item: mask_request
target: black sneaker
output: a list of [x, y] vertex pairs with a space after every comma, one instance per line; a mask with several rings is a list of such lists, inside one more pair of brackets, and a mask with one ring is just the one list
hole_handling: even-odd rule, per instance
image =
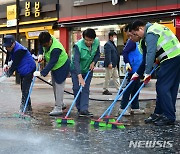
[[173, 120], [168, 119], [166, 116], [162, 116], [161, 119], [153, 123], [157, 126], [161, 126], [170, 125], [174, 125], [175, 123], [175, 121]]
[[147, 124], [148, 123], [152, 123], [158, 120], [159, 120], [160, 116], [160, 115], [154, 113], [150, 115], [151, 116], [146, 119], [143, 121]]
[[93, 117], [93, 114], [91, 113], [87, 110], [83, 111], [80, 111], [79, 113], [79, 117]]
[[62, 110], [65, 110], [67, 107], [64, 103], [62, 106]]
[[106, 90], [101, 94], [106, 95], [112, 95], [112, 93], [107, 90]]

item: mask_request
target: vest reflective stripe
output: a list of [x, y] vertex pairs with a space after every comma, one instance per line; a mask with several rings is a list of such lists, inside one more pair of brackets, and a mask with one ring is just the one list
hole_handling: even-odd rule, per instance
[[[176, 37], [174, 35], [172, 36], [165, 37], [167, 38], [157, 46], [157, 50], [160, 50], [162, 46], [163, 46]], [[166, 36], [165, 34], [164, 36]], [[162, 32], [162, 34], [163, 34], [163, 33]]]
[[157, 43], [157, 47], [156, 56], [160, 62], [161, 62], [168, 59], [173, 58], [180, 54], [180, 44], [177, 38], [172, 31], [171, 31], [166, 27], [162, 25], [156, 23], [154, 24], [148, 28], [147, 33], [153, 33], [159, 35], [158, 41]]
[[173, 48], [170, 49], [163, 53], [156, 58], [159, 60], [160, 60], [164, 57], [169, 55], [167, 54], [169, 54], [176, 50], [180, 48], [180, 44], [179, 44]]

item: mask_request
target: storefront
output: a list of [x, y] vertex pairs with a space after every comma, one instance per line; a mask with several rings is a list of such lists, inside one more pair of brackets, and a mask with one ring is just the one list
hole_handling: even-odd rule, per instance
[[[103, 47], [105, 43], [108, 39], [108, 32], [113, 29], [118, 35], [117, 48], [121, 54], [123, 46], [127, 39], [123, 31], [123, 27], [124, 25], [133, 21], [136, 19], [140, 19], [152, 22], [157, 22], [162, 23], [171, 28], [176, 35], [180, 38], [179, 27], [176, 25], [180, 23], [174, 20], [179, 21], [178, 18], [180, 6], [180, 1], [172, 0], [173, 1], [166, 0], [160, 1], [162, 0], [152, 0], [148, 1], [140, 0], [90, 0], [92, 1], [84, 0], [74, 0], [70, 1], [60, 1], [61, 9], [59, 13], [59, 21], [58, 25], [60, 29], [60, 40], [65, 47], [70, 56], [72, 51], [72, 47], [75, 42], [81, 38], [82, 31], [88, 27], [94, 28], [100, 40], [101, 58], [97, 65], [97, 75], [99, 72], [99, 76], [103, 76], [103, 69], [102, 65], [103, 57]], [[123, 61], [121, 59], [121, 65], [123, 66]], [[123, 75], [124, 71], [122, 70], [121, 74]], [[124, 68], [122, 67], [120, 71]]]
[[[19, 4], [19, 13], [17, 17], [17, 8], [16, 10], [17, 3], [10, 1], [4, 2], [0, 2], [0, 36], [1, 40], [6, 34], [11, 34], [15, 36], [17, 36], [17, 31], [19, 31], [19, 39], [20, 43], [27, 47], [29, 50], [34, 49], [36, 54], [37, 54], [38, 50], [38, 40], [37, 40], [39, 33], [43, 31], [47, 31], [59, 38], [59, 31], [55, 32], [53, 28], [55, 24], [56, 24], [58, 19], [59, 5], [57, 0], [49, 0], [45, 1], [41, 0], [33, 0], [29, 1], [20, 1]], [[19, 15], [19, 19], [18, 30], [17, 29], [17, 18]]]

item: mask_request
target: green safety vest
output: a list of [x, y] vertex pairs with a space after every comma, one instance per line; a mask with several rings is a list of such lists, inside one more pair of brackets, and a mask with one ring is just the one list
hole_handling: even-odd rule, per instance
[[62, 66], [64, 65], [68, 58], [68, 56], [62, 44], [53, 36], [51, 36], [52, 40], [52, 43], [50, 48], [47, 52], [45, 47], [43, 47], [43, 48], [45, 59], [48, 63], [50, 60], [50, 56], [53, 49], [57, 48], [61, 50], [62, 50], [62, 51], [57, 62], [53, 68], [52, 69], [52, 70], [56, 70]]
[[161, 62], [165, 61], [165, 60], [173, 58], [179, 55], [180, 55], [180, 44], [177, 38], [171, 30], [170, 30], [166, 27], [160, 24], [154, 23], [153, 25], [148, 28], [147, 33], [154, 33], [159, 35], [159, 38], [157, 44], [156, 58]]
[[[79, 40], [76, 44], [78, 46], [80, 54], [80, 65], [81, 73], [83, 74], [88, 72], [90, 65], [91, 64], [93, 60], [95, 55], [96, 55], [97, 50], [100, 44], [99, 39], [97, 38], [95, 38], [93, 43], [92, 46], [91, 51], [85, 44], [84, 39]], [[74, 69], [74, 52], [72, 55], [71, 65], [71, 69]]]
[[142, 43], [142, 39], [139, 41], [138, 48], [141, 54], [143, 54]]

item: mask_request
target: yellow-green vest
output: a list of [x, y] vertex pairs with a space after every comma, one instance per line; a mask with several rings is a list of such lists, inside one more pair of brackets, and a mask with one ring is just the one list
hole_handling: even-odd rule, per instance
[[56, 70], [62, 66], [64, 65], [68, 58], [68, 56], [62, 44], [53, 36], [51, 36], [52, 40], [52, 43], [50, 48], [47, 52], [46, 50], [47, 49], [43, 47], [43, 48], [45, 59], [48, 63], [50, 60], [50, 56], [53, 49], [57, 48], [61, 50], [62, 50], [62, 51], [57, 62], [53, 68], [52, 69], [52, 70]]
[[152, 33], [152, 32], [159, 35], [159, 38], [157, 44], [156, 58], [161, 62], [165, 61], [165, 60], [173, 58], [179, 55], [180, 55], [180, 44], [177, 38], [171, 30], [170, 30], [166, 27], [160, 24], [154, 23], [153, 25], [148, 28], [147, 33]]
[[[90, 65], [92, 62], [94, 58], [94, 56], [95, 56], [100, 43], [98, 38], [95, 38], [93, 43], [92, 46], [91, 51], [85, 44], [84, 39], [79, 40], [76, 44], [78, 46], [80, 54], [80, 65], [81, 73], [84, 74], [82, 73], [87, 73], [89, 69]], [[74, 62], [73, 64], [74, 58], [74, 53], [72, 56], [71, 65], [71, 69], [74, 69]]]

